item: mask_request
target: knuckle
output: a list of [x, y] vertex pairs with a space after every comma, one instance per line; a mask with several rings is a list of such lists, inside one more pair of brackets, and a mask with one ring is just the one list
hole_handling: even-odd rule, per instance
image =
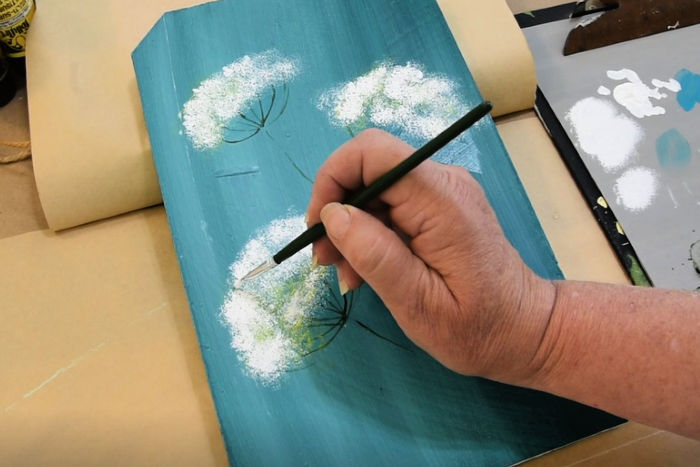
[[484, 191], [482, 187], [470, 173], [467, 169], [456, 166], [446, 166], [441, 172], [442, 179], [440, 185], [443, 189], [443, 193], [447, 196], [452, 198], [463, 206], [469, 205], [467, 203], [477, 201], [485, 197]]
[[391, 271], [386, 267], [391, 260], [393, 252], [393, 248], [386, 240], [384, 236], [379, 235], [372, 238], [363, 246], [360, 263], [358, 267], [362, 269], [364, 275], [371, 278], [378, 278], [387, 271]]

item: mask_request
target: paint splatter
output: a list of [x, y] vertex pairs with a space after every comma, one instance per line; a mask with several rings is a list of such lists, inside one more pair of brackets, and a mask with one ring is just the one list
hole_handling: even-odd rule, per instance
[[[323, 311], [323, 301], [330, 275], [329, 268], [313, 268], [311, 262], [311, 251], [310, 246], [258, 278], [243, 282], [240, 287], [230, 290], [221, 309], [221, 315], [231, 334], [231, 344], [250, 376], [267, 385], [276, 383], [287, 372], [298, 367], [303, 357], [318, 346], [318, 338], [312, 325], [317, 314]], [[233, 283], [237, 281], [249, 271], [266, 260], [307, 227], [301, 215], [274, 221], [247, 243], [230, 269]]]
[[628, 169], [618, 178], [615, 184], [614, 189], [617, 196], [617, 203], [631, 211], [636, 212], [642, 211], [650, 206], [658, 190], [659, 183], [656, 173], [651, 169], [641, 166]]
[[696, 104], [700, 103], [700, 75], [692, 72], [686, 69], [682, 69], [675, 75], [675, 79], [680, 83], [682, 89], [677, 96], [677, 102], [685, 111], [689, 111], [693, 109]]
[[625, 82], [616, 86], [613, 91], [613, 96], [615, 100], [637, 118], [642, 118], [650, 116], [665, 114], [666, 110], [652, 102], [653, 99], [658, 101], [669, 96], [659, 91], [665, 89], [672, 92], [676, 92], [680, 91], [681, 87], [680, 83], [674, 79], [663, 81], [656, 79], [652, 79], [652, 88], [642, 82], [637, 73], [629, 69], [620, 69], [607, 71], [607, 76], [611, 79], [618, 81], [625, 80]]
[[[394, 65], [388, 62], [381, 64], [362, 76], [322, 93], [318, 102], [318, 109], [328, 112], [331, 122], [335, 125], [346, 129], [353, 135], [370, 126], [376, 126], [396, 134], [414, 144], [421, 144], [434, 137], [463, 115], [468, 109], [458, 94], [456, 83], [442, 76], [426, 73], [418, 64]], [[463, 161], [471, 171], [480, 172], [477, 149], [466, 132], [449, 146], [452, 155], [441, 150], [442, 162], [451, 163]]]
[[691, 258], [693, 262], [694, 267], [697, 273], [700, 274], [700, 241], [697, 241], [691, 245], [690, 250]]
[[[247, 55], [225, 66], [221, 70], [202, 82], [193, 91], [193, 96], [183, 105], [182, 118], [185, 132], [197, 149], [215, 148], [224, 141], [224, 134], [230, 121], [242, 114], [253, 100], [268, 89], [276, 95], [276, 86], [282, 86], [298, 74], [299, 65], [296, 61], [282, 57], [278, 52], [272, 50], [256, 55]], [[263, 108], [259, 117], [265, 117]]]
[[656, 146], [657, 154], [659, 162], [662, 168], [667, 169], [682, 168], [686, 167], [690, 164], [692, 152], [688, 140], [676, 129], [670, 129], [664, 133], [657, 139]]
[[607, 96], [611, 95], [611, 93], [610, 89], [602, 85], [598, 87], [597, 92], [600, 95]]
[[570, 123], [572, 131], [579, 145], [583, 151], [597, 160], [606, 171], [610, 172], [620, 168], [629, 161], [636, 152], [636, 148], [644, 136], [641, 128], [634, 120], [619, 112], [613, 104], [601, 98], [589, 97], [579, 101], [570, 109], [565, 118]]

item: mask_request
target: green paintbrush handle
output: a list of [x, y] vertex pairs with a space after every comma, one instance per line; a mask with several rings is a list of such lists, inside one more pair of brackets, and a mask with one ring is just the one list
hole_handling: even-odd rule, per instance
[[[374, 181], [346, 203], [358, 207], [362, 207], [400, 179], [409, 172], [438, 151], [487, 114], [492, 108], [492, 103], [484, 101], [416, 151], [410, 156], [395, 167]], [[274, 262], [279, 264], [310, 244], [322, 237], [326, 232], [322, 223], [317, 223], [308, 229], [293, 240], [273, 257]]]

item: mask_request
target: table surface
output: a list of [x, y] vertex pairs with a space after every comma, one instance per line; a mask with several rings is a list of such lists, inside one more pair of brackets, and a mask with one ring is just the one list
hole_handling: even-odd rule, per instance
[[[497, 124], [565, 274], [570, 278], [626, 283], [626, 277], [565, 168], [532, 111], [502, 117]], [[532, 465], [546, 466], [555, 465], [692, 465], [700, 459], [700, 443], [666, 432], [629, 422], [623, 426], [530, 461]], [[191, 406], [178, 409], [192, 412], [192, 417], [200, 422], [189, 430], [205, 433], [200, 449], [210, 451], [191, 459], [178, 459], [182, 463], [195, 459], [214, 465], [225, 462], [220, 436], [191, 322], [178, 323], [179, 340], [171, 344], [170, 350], [183, 348], [192, 350], [184, 357], [188, 364], [177, 367], [178, 376], [173, 379], [196, 388], [196, 394]], [[46, 228], [30, 159], [0, 166], [0, 239]], [[162, 236], [151, 240], [166, 244], [163, 274], [176, 284], [178, 302], [186, 310], [186, 302], [178, 274], [174, 252], [167, 236], [168, 232], [162, 208], [153, 208], [120, 217], [138, 216], [155, 232]], [[20, 140], [28, 136], [26, 90], [21, 90], [9, 106], [0, 108], [0, 140]], [[538, 9], [560, 3], [555, 0], [507, 0], [513, 12]], [[111, 395], [117, 405], [133, 406], [140, 404], [144, 390], [140, 393], [123, 392]], [[57, 463], [56, 459], [42, 457], [29, 450], [23, 460], [28, 465], [40, 463], [49, 465]], [[157, 464], [163, 459], [147, 453], [140, 457], [132, 455], [131, 459]], [[84, 376], [90, 381], [104, 379], [98, 368]], [[130, 357], [129, 351], [113, 352], [112, 358], [122, 360]], [[527, 149], [517, 143], [525, 133], [532, 140]], [[132, 421], [134, 425], [148, 424], [147, 414], [140, 418], [136, 415]], [[172, 431], [183, 432], [188, 437], [188, 427], [172, 426]], [[3, 417], [8, 418], [12, 404], [0, 416], [0, 426]], [[117, 218], [106, 223], [124, 223], [129, 221]], [[541, 175], [545, 171], [552, 176], [543, 182]], [[25, 442], [42, 442], [27, 435]], [[150, 381], [151, 386], [163, 385], [163, 381]], [[65, 237], [80, 235], [80, 232], [68, 232]], [[135, 445], [134, 449], [148, 451], [147, 447]], [[78, 364], [74, 359], [63, 371]], [[0, 354], [7, 350], [0, 341]], [[16, 272], [11, 270], [3, 270], [5, 276]], [[49, 381], [62, 374], [59, 369]], [[40, 313], [36, 318], [38, 327], [42, 318]], [[90, 226], [74, 230], [102, 228]], [[70, 338], [59, 334], [54, 339]], [[154, 308], [150, 313], [155, 316], [158, 309]], [[152, 349], [153, 355], [162, 349]], [[116, 366], [127, 364], [121, 360]]]

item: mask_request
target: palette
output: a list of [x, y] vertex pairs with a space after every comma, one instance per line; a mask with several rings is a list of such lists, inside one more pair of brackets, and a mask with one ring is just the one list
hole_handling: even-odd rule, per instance
[[544, 121], [549, 126], [560, 124], [565, 132], [566, 144], [572, 144], [602, 196], [589, 200], [594, 211], [610, 211], [618, 222], [607, 231], [613, 242], [636, 253], [638, 264], [625, 254], [620, 257], [631, 270], [634, 279], [640, 280], [641, 268], [654, 286], [694, 290], [700, 288], [700, 270], [694, 247], [700, 239], [700, 135], [700, 56], [697, 52], [700, 25], [692, 26], [564, 57], [561, 50], [568, 32], [579, 23], [595, 21], [595, 14], [580, 19], [556, 21], [523, 29], [535, 59], [541, 93], [556, 117], [556, 121]]
[[[314, 175], [329, 153], [366, 127], [380, 127], [418, 146], [483, 100], [434, 0], [332, 2], [241, 0], [216, 2], [167, 14], [159, 21], [133, 54], [144, 110], [163, 196], [199, 341], [228, 454], [231, 464], [380, 465], [512, 464], [621, 423], [617, 417], [557, 397], [451, 373], [406, 339], [376, 294], [366, 287], [341, 297], [333, 268], [312, 269], [308, 249], [261, 278], [234, 289], [234, 281], [304, 229], [303, 218]], [[468, 168], [483, 186], [509, 239], [533, 269], [547, 278], [562, 278], [559, 268], [494, 125], [488, 116], [436, 155], [437, 160]]]

